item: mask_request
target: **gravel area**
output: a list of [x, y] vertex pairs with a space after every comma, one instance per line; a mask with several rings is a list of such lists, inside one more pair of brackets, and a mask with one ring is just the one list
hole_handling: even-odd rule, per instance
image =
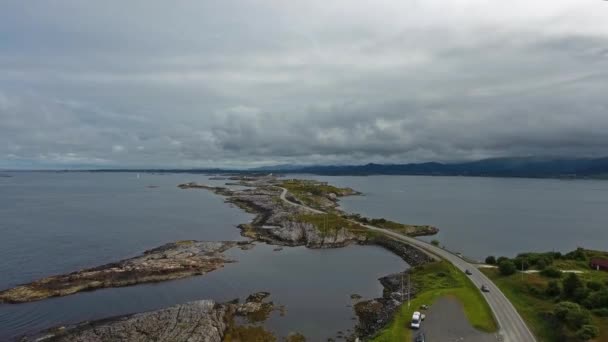
[[[455, 299], [447, 297], [438, 299], [425, 313], [427, 317], [423, 323], [420, 331], [424, 333], [427, 342], [455, 342], [459, 341], [474, 342], [494, 342], [499, 341], [495, 334], [490, 334], [478, 331], [470, 325], [459, 302]], [[414, 333], [413, 336], [415, 340], [417, 333]]]

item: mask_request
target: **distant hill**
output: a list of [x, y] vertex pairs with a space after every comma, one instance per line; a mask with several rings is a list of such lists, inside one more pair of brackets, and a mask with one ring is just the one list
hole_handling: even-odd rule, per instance
[[263, 171], [270, 172], [295, 173], [307, 173], [323, 175], [434, 175], [457, 176], [484, 176], [507, 177], [530, 177], [543, 178], [547, 177], [574, 178], [608, 178], [608, 157], [592, 159], [558, 159], [536, 158], [496, 158], [469, 162], [453, 163], [439, 163], [435, 162], [402, 164], [372, 164], [358, 165], [289, 167], [280, 166], [276, 167], [266, 167]]
[[523, 158], [501, 158], [485, 159], [471, 162], [449, 163], [428, 162], [424, 163], [394, 164], [338, 165], [329, 166], [325, 165], [308, 166], [288, 165], [267, 166], [248, 169], [221, 169], [217, 168], [201, 169], [109, 169], [83, 170], [91, 172], [143, 172], [166, 173], [210, 173], [214, 174], [225, 173], [276, 173], [291, 174], [304, 173], [322, 175], [422, 175], [511, 177], [550, 178], [599, 178], [608, 179], [608, 157], [591, 159], [592, 158], [575, 158], [569, 159], [527, 157]]

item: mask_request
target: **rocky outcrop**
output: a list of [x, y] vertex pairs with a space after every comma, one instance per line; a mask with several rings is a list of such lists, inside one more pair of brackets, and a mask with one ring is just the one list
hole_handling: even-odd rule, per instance
[[408, 298], [408, 291], [411, 291], [409, 295], [412, 297], [417, 293], [417, 289], [413, 287], [402, 286], [403, 279], [407, 277], [407, 271], [405, 272], [397, 273], [386, 276], [379, 279], [384, 288], [382, 297], [359, 302], [354, 306], [355, 312], [359, 320], [356, 330], [360, 337], [365, 337], [372, 336], [378, 332], [390, 322], [404, 300]]
[[330, 233], [324, 234], [318, 230], [315, 226], [309, 223], [288, 220], [284, 220], [280, 226], [249, 227], [241, 227], [248, 232], [250, 237], [273, 244], [289, 246], [299, 246], [303, 245], [310, 248], [331, 248], [342, 247], [355, 242], [360, 242], [362, 237], [354, 234], [345, 228], [336, 229]]
[[201, 300], [173, 306], [165, 309], [123, 316], [90, 322], [86, 322], [66, 328], [56, 328], [41, 335], [22, 339], [26, 341], [79, 342], [123, 341], [138, 342], [152, 341], [175, 342], [222, 342], [228, 330], [234, 330], [234, 316], [254, 315], [261, 310], [272, 309], [272, 303], [264, 303], [263, 300], [268, 296], [267, 292], [260, 295], [252, 295], [243, 305], [235, 301], [227, 303], [218, 304], [211, 300]]
[[145, 252], [139, 256], [121, 261], [62, 275], [52, 276], [6, 290], [0, 292], [0, 302], [13, 303], [18, 303], [34, 301], [51, 297], [71, 295], [78, 292], [110, 287], [119, 287], [132, 285], [140, 283], [155, 282], [181, 278], [196, 275], [201, 275], [221, 267], [227, 262], [232, 262], [224, 257], [223, 252], [237, 245], [248, 244], [247, 242], [218, 242], [180, 241], [174, 243], [170, 243]]
[[399, 256], [412, 267], [422, 265], [436, 260], [431, 255], [411, 245], [397, 241], [388, 237], [380, 235], [376, 235], [365, 242], [366, 244], [377, 245], [382, 247], [390, 251]]

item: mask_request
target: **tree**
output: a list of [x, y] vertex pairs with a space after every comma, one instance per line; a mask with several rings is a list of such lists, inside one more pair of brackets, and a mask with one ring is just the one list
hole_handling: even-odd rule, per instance
[[544, 270], [548, 265], [549, 264], [545, 258], [540, 258], [536, 263], [536, 268], [540, 270]]
[[554, 310], [554, 314], [559, 320], [564, 321], [565, 321], [567, 316], [569, 312], [573, 311], [580, 310], [580, 306], [578, 304], [571, 302], [566, 301], [562, 301], [556, 305]]
[[604, 308], [608, 309], [608, 289], [603, 289], [599, 291], [595, 291], [588, 295], [588, 297], [584, 300], [583, 304], [588, 308]]
[[513, 262], [509, 260], [502, 260], [498, 265], [500, 273], [505, 276], [511, 275], [515, 273], [516, 269], [516, 268]]
[[569, 273], [567, 277], [563, 280], [562, 284], [563, 288], [563, 291], [566, 296], [570, 298], [574, 297], [574, 296], [576, 289], [583, 287], [583, 284], [577, 274], [573, 273]]
[[556, 268], [552, 266], [550, 266], [539, 272], [542, 274], [541, 275], [552, 278], [559, 278], [562, 276], [562, 272]]
[[523, 257], [517, 257], [513, 259], [513, 262], [517, 270], [527, 270], [531, 264], [529, 260], [527, 258]]
[[602, 283], [598, 281], [591, 281], [587, 282], [587, 288], [591, 289], [589, 290], [597, 291], [601, 290], [603, 287]]
[[502, 256], [497, 259], [497, 264], [500, 264], [502, 261], [509, 260], [509, 258]]
[[591, 323], [591, 316], [590, 312], [586, 310], [576, 303], [565, 301], [559, 303], [555, 306], [554, 313], [557, 318], [561, 321], [565, 323], [570, 327], [574, 329], [578, 329], [584, 325]]
[[587, 341], [595, 338], [599, 336], [599, 328], [594, 325], [583, 325], [576, 333], [577, 338], [583, 341]]
[[431, 242], [431, 244], [435, 246], [439, 246], [439, 241], [435, 239], [434, 238]]
[[561, 294], [561, 289], [559, 285], [558, 281], [554, 280], [550, 280], [552, 281], [549, 281], [548, 285], [545, 291], [546, 295], [554, 297], [557, 296]]
[[489, 256], [485, 259], [485, 263], [491, 265], [495, 265], [496, 263], [496, 258], [493, 256]]

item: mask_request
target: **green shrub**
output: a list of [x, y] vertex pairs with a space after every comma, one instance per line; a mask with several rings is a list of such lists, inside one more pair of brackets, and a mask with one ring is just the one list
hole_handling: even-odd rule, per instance
[[513, 259], [513, 262], [517, 270], [527, 270], [531, 265], [527, 258], [519, 257], [517, 257]]
[[608, 308], [608, 289], [601, 289], [603, 290], [593, 292], [588, 295], [584, 300], [584, 305], [589, 308]]
[[582, 288], [584, 286], [578, 275], [574, 273], [569, 273], [566, 277], [562, 282], [563, 291], [565, 295], [569, 298], [573, 298], [575, 296], [575, 292], [578, 288]]
[[491, 265], [495, 265], [496, 263], [497, 262], [495, 257], [493, 256], [489, 256], [485, 259], [485, 263]]
[[562, 276], [562, 272], [556, 268], [552, 266], [549, 266], [540, 272], [541, 274], [542, 275], [551, 278], [559, 278]]
[[576, 303], [565, 301], [559, 303], [555, 306], [554, 313], [558, 319], [566, 324], [570, 327], [574, 329], [578, 329], [585, 325], [590, 323], [592, 319], [590, 312], [586, 310]]
[[577, 338], [583, 341], [587, 341], [593, 339], [598, 336], [599, 336], [599, 328], [594, 325], [583, 325], [576, 333]]
[[590, 281], [588, 282], [587, 283], [587, 288], [594, 291], [598, 291], [602, 289], [604, 287], [601, 282], [597, 281]]
[[435, 239], [434, 238], [431, 242], [431, 244], [435, 246], [439, 246], [439, 241]]
[[511, 275], [515, 273], [516, 269], [516, 268], [513, 262], [509, 260], [504, 260], [498, 263], [498, 265], [500, 273], [505, 276]]
[[558, 281], [554, 280], [550, 280], [552, 281], [549, 281], [546, 289], [545, 292], [548, 296], [554, 297], [560, 295], [561, 293], [561, 289], [559, 285]]

